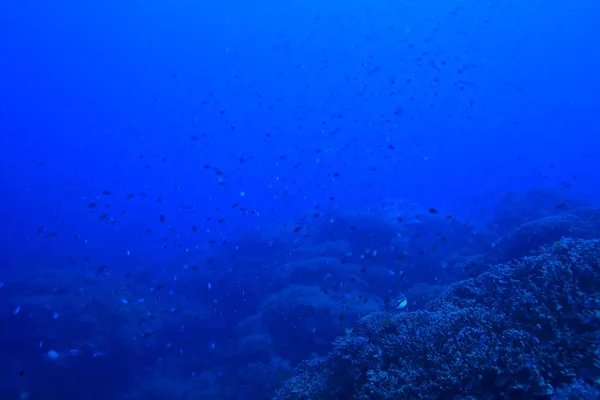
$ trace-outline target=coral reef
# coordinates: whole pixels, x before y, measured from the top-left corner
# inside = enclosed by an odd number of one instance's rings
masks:
[[[600,375],[599,341],[600,325],[600,241],[564,239],[557,243],[543,248],[536,255],[493,266],[476,278],[464,280],[454,284],[441,296],[429,304],[426,310],[406,313],[373,313],[361,319],[357,326],[335,341],[333,350],[326,357],[303,364],[295,377],[288,381],[276,395],[275,400],[300,399],[364,399],[417,398],[421,399],[480,398],[551,398],[562,393],[597,393],[596,380]]]

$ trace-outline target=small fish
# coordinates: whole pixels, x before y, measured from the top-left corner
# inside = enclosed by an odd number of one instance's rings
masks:
[[[18,314],[21,309],[21,306],[19,305],[18,304],[13,313],[14,315]]]
[[[401,309],[407,306],[407,300],[405,299],[401,300],[398,300],[397,304],[396,309]]]
[[[209,282],[208,281],[208,285],[207,285],[209,290],[212,288],[212,284]]]
[[[405,308],[407,305],[407,299],[401,292],[398,300],[397,300],[395,309],[396,308],[398,310]]]
[[[559,203],[561,204],[557,204],[554,208],[556,210],[563,210],[567,208],[567,204],[565,203]]]
[[[128,304],[128,303],[127,299],[123,298],[121,298],[121,303],[124,304]]]

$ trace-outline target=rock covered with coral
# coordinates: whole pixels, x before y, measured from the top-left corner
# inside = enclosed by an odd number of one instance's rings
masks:
[[[325,357],[302,364],[296,376],[288,381],[276,396],[277,400],[300,399],[492,399],[513,398],[530,399],[589,398],[598,392],[596,380],[600,377],[599,339],[600,335],[600,240],[564,240],[542,248],[535,254],[509,263],[495,265],[477,277],[455,283],[441,296],[429,304],[426,310],[406,313],[373,313],[362,318],[357,326],[335,341],[333,350]]]

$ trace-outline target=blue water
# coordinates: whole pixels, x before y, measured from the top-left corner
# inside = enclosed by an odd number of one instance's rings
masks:
[[[485,273],[487,266],[470,270],[454,267],[471,258],[486,257],[486,266],[517,260],[564,237],[600,239],[596,209],[600,202],[600,131],[598,94],[600,90],[600,6],[597,2],[464,0],[372,1],[114,1],[92,2],[22,0],[2,2],[0,12],[0,399],[122,399],[271,399],[301,361],[329,355],[334,340],[371,312],[413,313],[422,311],[452,284]],[[528,230],[518,250],[499,248],[522,226],[551,218],[563,219],[550,234]],[[596,385],[589,365],[580,365],[582,371],[578,385]],[[557,398],[564,382],[549,381]],[[477,399],[500,398],[500,394],[479,393]],[[386,398],[411,398],[392,391]],[[327,398],[353,398],[336,392]],[[405,295],[408,306],[395,309]]]

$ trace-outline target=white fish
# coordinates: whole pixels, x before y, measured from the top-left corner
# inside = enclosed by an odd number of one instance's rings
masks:
[[[402,309],[407,306],[407,300],[405,299],[403,300],[398,300],[396,309]]]
[[[402,309],[406,307],[407,305],[407,299],[401,292],[400,295],[397,301],[396,305],[396,309]]]

